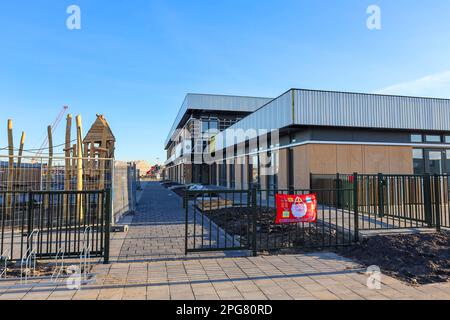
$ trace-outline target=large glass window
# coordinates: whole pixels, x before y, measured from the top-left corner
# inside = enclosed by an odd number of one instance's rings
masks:
[[[426,135],[426,142],[435,143],[440,143],[441,141],[441,136],[437,135]]]
[[[209,123],[209,130],[214,131],[216,131],[217,132],[219,128],[218,124],[218,120],[210,120]]]
[[[234,164],[230,164],[229,166],[230,174],[230,187],[231,189],[235,189],[236,185],[235,178],[235,166]]]
[[[441,174],[443,173],[443,169],[442,152],[440,151],[429,151],[428,154],[428,158],[429,164],[430,174]]]
[[[208,132],[214,134],[214,133],[218,133],[219,129],[219,124],[217,119],[210,119],[204,118],[206,119],[202,119],[202,132],[204,133]]]
[[[227,166],[225,161],[220,164],[219,165],[219,185],[225,187],[227,186]]]
[[[423,152],[423,149],[413,149],[413,160],[414,174],[421,174],[425,173],[424,150]]]
[[[446,154],[445,167],[445,174],[450,174],[450,150],[446,150]]]
[[[203,119],[202,122],[202,133],[206,133],[209,129],[209,121],[205,119]]]
[[[412,134],[411,137],[411,142],[416,143],[421,143],[423,142],[423,138],[421,134]]]

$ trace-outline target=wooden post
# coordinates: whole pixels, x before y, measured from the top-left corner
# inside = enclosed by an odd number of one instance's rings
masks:
[[[70,160],[71,152],[71,138],[72,120],[72,116],[73,115],[69,114],[66,119],[66,123],[65,146],[65,167],[64,190],[68,192],[71,188],[72,167],[71,158]],[[66,220],[69,221],[69,210],[67,206],[68,204],[68,195],[64,195],[63,200],[63,214]]]
[[[6,213],[7,217],[11,215],[12,211],[12,194],[8,192],[13,192],[14,180],[14,155],[13,132],[13,124],[11,119],[9,119],[7,129],[8,127],[8,148],[9,152],[8,173],[7,184],[6,207]]]
[[[48,137],[49,153],[48,157],[47,174],[47,183],[46,190],[51,190],[52,182],[52,178],[53,158],[53,145],[52,132],[52,128],[53,127],[49,126],[47,128]]]
[[[70,190],[71,170],[71,163],[70,159],[71,153],[71,134],[72,120],[72,116],[70,113],[67,117],[66,121],[66,125],[65,146],[65,178],[64,187],[65,191],[69,191]]]
[[[90,166],[89,159],[89,147],[88,143],[84,143],[83,145],[84,149],[83,152],[83,156],[85,159],[83,160],[83,164],[84,172],[86,179],[87,180],[90,173],[89,170]],[[86,187],[86,190],[89,190],[89,183]]]
[[[76,164],[77,158],[77,146],[75,143],[72,147],[72,151],[71,168],[71,174],[72,176],[76,176],[77,169],[77,162]]]
[[[52,127],[49,125],[47,128],[49,151],[47,167],[46,178],[46,183],[45,190],[47,191],[51,191],[52,187],[52,178],[53,156],[53,148],[52,131]],[[49,193],[48,195],[43,195],[43,207],[46,212],[48,212],[50,204],[49,201],[50,197]]]
[[[17,183],[20,183],[20,179],[21,173],[22,168],[21,168],[23,152],[25,139],[25,132],[22,132],[20,143],[19,151],[18,156],[18,160],[16,172],[16,179]],[[24,181],[25,183],[25,178]],[[21,190],[24,191],[26,190]]]
[[[91,142],[90,145],[90,165],[89,169],[91,177],[91,181],[96,181],[95,176],[96,178],[96,156],[95,143]],[[96,190],[97,189],[97,185],[96,184],[91,182],[91,188],[92,190]]]
[[[76,116],[77,134],[77,191],[83,191],[83,150],[82,127],[82,120],[80,115]],[[77,199],[77,206],[79,214],[80,221],[84,221],[84,211],[82,205],[83,205],[82,196],[78,194]]]
[[[99,155],[100,159],[99,164],[99,190],[103,190],[105,187],[104,178],[105,180],[105,157],[106,159],[108,155],[107,142],[107,130],[105,126],[103,129],[100,150]]]

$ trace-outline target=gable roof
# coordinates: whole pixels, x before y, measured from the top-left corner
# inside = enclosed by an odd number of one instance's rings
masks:
[[[83,142],[100,142],[102,139],[103,131],[105,127],[107,131],[107,141],[116,141],[111,129],[108,123],[104,117],[103,115],[98,115],[97,113],[97,118],[89,130],[84,139]]]

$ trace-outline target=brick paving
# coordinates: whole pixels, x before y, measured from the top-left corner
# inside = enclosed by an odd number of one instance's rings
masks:
[[[169,300],[191,299],[202,300],[316,300],[320,299],[331,300],[443,299],[450,299],[450,283],[446,283],[418,286],[410,286],[392,277],[382,276],[381,290],[372,290],[367,287],[368,276],[360,266],[352,261],[332,253],[325,252],[310,254],[278,255],[251,257],[241,253],[236,258],[220,253],[184,256],[184,225],[183,212],[179,199],[168,191],[156,185],[148,185],[142,197],[140,211],[135,217],[128,233],[114,233],[111,242],[111,265],[96,264],[93,271],[96,275],[96,282],[84,286],[79,290],[70,290],[63,286],[57,287],[53,285],[41,286],[45,280],[30,283],[26,286],[20,286],[17,281],[0,281],[0,299],[24,299],[43,300],[47,299],[68,300],[126,300],[130,299]],[[159,198],[161,203],[165,202],[165,209],[155,205],[153,196]],[[168,197],[174,200],[165,201]]]
[[[133,218],[133,220],[120,252],[119,261],[153,261],[173,259],[186,259],[185,252],[185,219],[186,213],[182,206],[182,200],[173,192],[164,188],[157,183],[148,183],[145,187],[138,206],[137,212]],[[213,239],[213,246],[217,238],[217,234],[216,230],[209,230],[209,224],[205,223],[201,224],[200,213],[197,212],[196,234],[202,234],[202,228],[205,240],[210,234]],[[246,252],[220,252],[212,253],[211,252],[204,254],[190,254],[188,258],[199,257],[220,257],[241,256],[249,253]],[[194,227],[193,216],[192,210],[190,210],[188,227],[191,235]],[[223,242],[225,236],[222,231],[219,235],[219,241]],[[193,237],[189,237],[189,246],[193,248]],[[209,240],[204,242],[209,244]],[[196,241],[199,242],[198,236]]]

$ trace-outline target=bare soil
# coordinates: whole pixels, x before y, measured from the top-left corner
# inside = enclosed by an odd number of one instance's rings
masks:
[[[376,265],[381,268],[382,272],[414,285],[419,284],[426,284],[440,282],[448,282],[450,278],[450,233],[445,231],[440,233],[425,234],[395,235],[374,236],[367,239],[361,243],[350,247],[342,248],[336,251],[341,255],[350,258],[366,266]]]
[[[20,263],[16,263],[10,262],[7,267],[7,278],[20,278],[22,275],[25,276],[27,272],[29,277],[48,277],[52,276],[56,268],[54,264],[50,263],[46,263],[36,262],[36,267],[34,271],[25,268],[21,269]],[[61,272],[62,276],[72,274],[72,271],[69,271],[68,268],[70,266],[66,265]],[[4,260],[0,264],[0,273],[4,272]],[[81,267],[81,271],[83,271],[83,267]],[[89,267],[92,269],[92,266]]]
[[[275,209],[267,207],[259,207],[258,211],[256,236],[258,248],[267,252],[276,251],[303,252],[310,251],[314,248],[316,250],[322,248],[341,244],[341,238],[337,236],[337,232],[333,229],[325,228],[320,224],[311,224],[307,223],[276,225],[275,220],[276,214]],[[233,207],[204,212],[205,215],[213,221],[230,235],[239,237],[242,244],[251,241],[253,232],[249,226],[251,226],[252,212],[251,208],[245,207]]]

